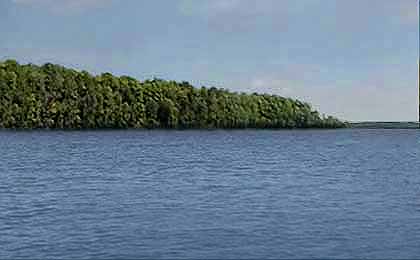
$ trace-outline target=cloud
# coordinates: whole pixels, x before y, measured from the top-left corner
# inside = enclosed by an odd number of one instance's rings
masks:
[[[179,5],[179,9],[182,14],[187,15],[192,15],[201,14],[210,15],[216,13],[228,11],[235,9],[239,6],[240,3],[239,0],[216,0],[212,1],[194,0],[182,0]]]
[[[246,88],[246,83],[239,91],[267,93],[298,99],[310,103],[317,110],[323,113],[335,116],[343,120],[358,121],[367,121],[371,120],[384,121],[412,121],[416,120],[417,110],[417,89],[409,87],[406,83],[397,86],[383,85],[379,82],[363,82],[339,83],[332,85],[313,85],[303,82],[279,78],[268,77],[255,79]]]
[[[215,0],[213,1],[209,1],[206,3],[207,7],[211,12],[216,12],[214,13],[221,12],[228,12],[235,9],[239,8],[241,3],[240,0]]]
[[[414,25],[418,26],[418,11],[417,2],[414,0],[410,0],[412,1],[402,1],[400,8],[399,18],[402,23]]]
[[[274,0],[181,0],[179,6],[180,13],[184,15],[206,20],[210,26],[216,29],[226,31],[260,29],[255,25],[281,26],[287,29],[296,28],[297,24],[311,27],[319,25],[326,29],[331,28],[341,31],[353,31],[368,30],[367,25],[372,25],[372,20],[382,19],[381,22],[390,21],[395,21],[405,24],[417,24],[417,0],[370,0],[367,2],[364,0],[340,1],[334,0],[302,0],[296,1]],[[301,20],[309,20],[314,20],[312,24],[302,25]]]
[[[242,87],[234,89],[237,91],[269,93],[301,100],[310,103],[317,110],[337,117],[344,120],[357,121],[367,121],[371,120],[384,121],[415,121],[418,113],[418,95],[417,88],[412,86],[416,79],[415,69],[409,72],[405,75],[391,66],[382,67],[383,71],[373,72],[365,78],[347,80],[343,79],[328,83],[318,82],[307,77],[297,78],[290,72],[281,72],[270,74],[262,74],[257,77],[246,79],[236,83],[231,83],[231,85],[237,85]],[[302,64],[302,68],[311,66]],[[317,69],[314,67],[313,74]]]
[[[285,13],[289,8],[290,5],[295,5],[293,1],[271,0],[181,0],[179,6],[179,12],[183,15],[199,19],[206,22],[210,29],[227,32],[240,31],[248,31],[257,28],[268,20],[277,24],[280,24],[288,19],[285,15]]]
[[[288,97],[293,95],[293,88],[296,83],[295,82],[291,80],[287,80],[276,78],[255,78],[251,80],[250,87],[248,90],[250,92],[260,92],[263,88],[265,92]]]
[[[285,10],[296,9],[296,7],[310,5],[313,1],[304,1],[300,3],[296,3],[295,1],[262,0],[182,0],[179,5],[181,13],[188,15],[203,15],[216,17],[218,16],[233,15],[231,18],[247,16],[249,17],[264,14],[274,14],[279,13]]]
[[[30,6],[42,8],[45,8],[54,13],[59,14],[68,14],[79,13],[87,10],[99,8],[105,6],[111,2],[111,0],[12,0],[12,4],[13,3],[20,6]]]

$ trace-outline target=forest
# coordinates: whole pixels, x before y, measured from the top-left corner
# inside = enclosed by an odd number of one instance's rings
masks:
[[[85,71],[79,71],[48,63],[41,66],[31,64],[21,65],[12,59],[0,63],[0,128],[25,129],[124,129],[128,128],[151,129],[157,128],[186,129],[198,128],[202,129],[225,128],[272,128],[276,129],[307,128],[342,128],[348,125],[335,118],[324,116],[313,110],[309,104],[301,101],[274,95],[252,93],[237,93],[219,88],[197,88],[186,82],[179,82],[156,79],[140,81],[128,76],[114,76],[109,73],[93,75]]]

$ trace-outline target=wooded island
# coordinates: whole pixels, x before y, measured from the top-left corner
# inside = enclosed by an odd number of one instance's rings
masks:
[[[21,65],[12,59],[0,63],[0,128],[32,129],[37,128],[59,129],[154,128],[188,129],[193,128],[205,129],[220,128],[339,128],[348,126],[334,117],[323,117],[308,104],[300,101],[275,95],[236,93],[216,88],[195,88],[187,82],[177,82],[157,79],[142,81],[126,76],[116,77],[109,73],[104,73],[96,76],[84,71],[78,71],[49,63],[39,66],[31,64]]]

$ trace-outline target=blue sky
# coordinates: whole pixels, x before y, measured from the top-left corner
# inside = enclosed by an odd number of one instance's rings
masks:
[[[119,75],[129,75],[142,79],[154,77],[189,81],[196,85],[223,87],[235,91],[271,93],[305,100],[324,113],[352,121],[375,120],[416,120],[418,112],[417,62],[419,29],[417,0],[200,0],[0,0],[0,59],[13,58],[22,63],[38,63],[53,62],[96,73],[109,72]]]

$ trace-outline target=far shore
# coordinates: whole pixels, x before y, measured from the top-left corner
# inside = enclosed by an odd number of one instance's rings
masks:
[[[351,129],[352,128],[356,128],[373,129],[419,129],[420,127],[420,126],[419,122],[351,122],[353,123],[349,123]]]

